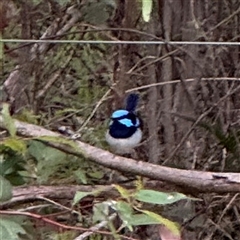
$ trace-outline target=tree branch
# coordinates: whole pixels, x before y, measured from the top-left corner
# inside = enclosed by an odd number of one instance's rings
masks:
[[[209,172],[198,171],[177,169],[173,168],[160,166],[141,161],[138,161],[128,158],[117,156],[109,152],[79,141],[75,141],[80,150],[78,151],[62,144],[49,142],[47,144],[66,152],[78,156],[83,156],[91,161],[106,167],[124,172],[129,172],[133,174],[140,175],[155,180],[159,180],[167,182],[192,190],[199,192],[216,192],[220,193],[229,192],[240,192],[240,173],[231,173]],[[15,124],[19,135],[27,137],[54,136],[64,138],[66,138],[59,134],[35,125],[22,122],[15,120]],[[0,115],[0,128],[6,129],[2,118]]]
[[[53,199],[58,202],[64,199],[71,200],[74,198],[76,191],[89,192],[89,193],[93,192],[97,193],[97,197],[107,199],[115,199],[119,197],[119,193],[113,185],[93,185],[95,186],[89,185],[67,185],[53,186],[40,185],[36,186],[18,186],[13,188],[12,197],[9,201],[4,202],[0,203],[0,210],[11,208],[20,203],[24,203],[36,201],[45,201],[49,202],[49,199]],[[166,188],[165,183],[158,181],[148,181],[145,186],[145,187],[149,189],[153,189],[161,191]],[[127,184],[123,184],[125,188],[130,189],[136,187],[131,183]],[[171,185],[171,191],[174,189]]]

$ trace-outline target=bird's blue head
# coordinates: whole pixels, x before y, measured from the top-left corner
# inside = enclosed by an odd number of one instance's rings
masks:
[[[120,109],[113,112],[111,116],[111,120],[109,126],[109,132],[113,137],[118,138],[127,138],[134,134],[140,126],[140,120],[138,117],[135,112],[139,98],[137,94],[131,94],[127,97],[126,101],[126,104],[125,109]]]
[[[110,125],[113,124],[114,121],[118,121],[121,124],[125,125],[127,127],[139,127],[140,125],[140,121],[138,117],[133,113],[127,110],[119,109],[121,110],[118,110],[114,111],[111,117],[111,120]]]

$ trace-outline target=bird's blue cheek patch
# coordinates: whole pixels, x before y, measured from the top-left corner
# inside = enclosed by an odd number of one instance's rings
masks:
[[[128,127],[134,126],[133,125],[133,124],[131,120],[129,119],[122,119],[117,121],[121,122],[120,123]]]

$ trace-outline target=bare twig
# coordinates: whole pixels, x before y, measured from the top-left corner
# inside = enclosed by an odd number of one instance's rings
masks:
[[[67,59],[61,68],[62,69],[60,69],[55,73],[53,75],[47,82],[41,90],[42,91],[39,91],[36,97],[36,100],[44,96],[44,95],[49,89],[59,78],[61,74],[68,65],[72,59],[72,55],[74,54],[74,50],[71,50],[71,51]]]
[[[105,227],[108,223],[110,221],[111,221],[116,218],[117,214],[115,213],[108,217],[108,220],[105,220],[94,226],[90,228],[89,227],[89,231],[87,231],[75,238],[74,240],[83,240],[90,236],[95,232],[101,228]]]
[[[88,231],[89,233],[89,228],[71,226],[59,223],[55,221],[41,215],[33,213],[27,212],[14,211],[4,210],[0,210],[0,215],[6,215],[10,216],[10,215],[14,216],[18,215],[19,216],[24,216],[32,218],[36,220],[40,220],[60,228],[70,230],[75,230],[84,232]],[[112,235],[112,233],[111,232],[103,231],[96,229],[91,229],[92,232],[101,234],[106,235]],[[122,239],[135,240],[135,239],[121,235],[121,237]]]
[[[174,84],[181,83],[181,80],[170,80],[172,81],[161,82],[150,84],[144,85],[140,87],[132,88],[127,90],[126,92],[131,92],[139,90],[146,89],[152,87],[158,86],[162,86],[170,84]],[[236,82],[240,81],[240,78],[226,77],[211,77],[207,78],[201,78],[201,81],[238,81]],[[185,82],[192,82],[197,80],[194,78],[184,79]]]
[[[78,131],[77,129],[77,133],[80,133],[82,131],[92,118],[98,109],[100,105],[104,102],[109,94],[110,94],[111,90],[112,89],[109,89],[98,102],[93,110],[89,116],[86,120],[82,125]]]

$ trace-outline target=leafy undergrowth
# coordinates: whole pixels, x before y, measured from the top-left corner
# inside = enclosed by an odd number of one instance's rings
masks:
[[[75,235],[79,234],[79,230],[86,232],[88,228],[95,226],[95,235],[97,240],[101,236],[110,236],[116,239],[121,239],[122,234],[132,236],[136,227],[144,225],[163,225],[175,235],[180,237],[180,230],[179,225],[153,211],[151,211],[144,207],[144,204],[152,204],[162,205],[171,204],[189,197],[179,193],[164,193],[146,189],[145,190],[141,180],[138,180],[135,189],[131,191],[118,185],[114,185],[118,192],[118,196],[111,199],[96,200],[103,190],[97,189],[93,192],[76,192],[71,205],[57,204],[51,201],[52,205],[40,203],[33,201],[29,204],[22,205],[22,209],[16,204],[15,209],[10,211],[1,211],[1,216],[0,227],[2,239],[30,239],[34,238],[45,239],[74,239]],[[7,106],[4,104],[2,114],[4,123],[11,136],[4,138],[1,145],[0,197],[0,202],[6,202],[12,198],[12,186],[27,184],[40,184],[63,185],[72,183],[85,184],[93,184],[103,178],[104,174],[102,170],[88,161],[84,157],[80,158],[63,152],[59,150],[48,146],[46,143],[52,141],[67,144],[69,147],[76,148],[74,142],[69,140],[64,140],[59,137],[44,137],[25,139],[20,138],[16,134],[16,129],[14,121],[10,115]],[[87,201],[88,205],[86,209],[86,198],[91,196],[95,197],[90,201]],[[100,228],[106,228],[105,232],[96,227],[98,223],[103,224]],[[118,217],[118,228],[114,222]],[[63,209],[67,210],[67,214],[61,210]]]
[[[150,210],[143,205],[164,205],[173,203],[183,199],[188,199],[188,197],[179,193],[163,193],[152,190],[144,189],[141,180],[138,180],[136,188],[130,191],[118,185],[114,185],[119,194],[111,199],[99,199],[98,197],[102,192],[102,188],[97,189],[92,192],[76,192],[75,197],[69,202],[63,199],[59,206],[54,203],[48,204],[33,198],[30,203],[17,203],[11,211],[1,211],[0,229],[3,239],[31,239],[36,237],[40,239],[73,239],[81,232],[86,232],[88,228],[100,223],[106,222],[102,227],[105,231],[97,228],[94,239],[106,239],[100,236],[112,236],[116,239],[120,239],[123,233],[127,236],[136,235],[135,231],[138,226],[149,225],[164,225],[175,235],[180,236],[180,230],[179,225],[153,211]],[[30,185],[35,184],[61,185],[76,184],[93,184],[104,179],[104,171],[83,158],[76,157],[45,145],[44,143],[35,139],[24,140],[15,136],[13,136],[2,141],[1,150],[2,153],[0,177],[0,202],[6,202],[12,198],[12,186],[26,184]],[[63,212],[64,205],[66,209]],[[55,142],[59,140],[55,138]],[[117,226],[113,221],[117,222]],[[48,139],[54,139],[50,137]]]

